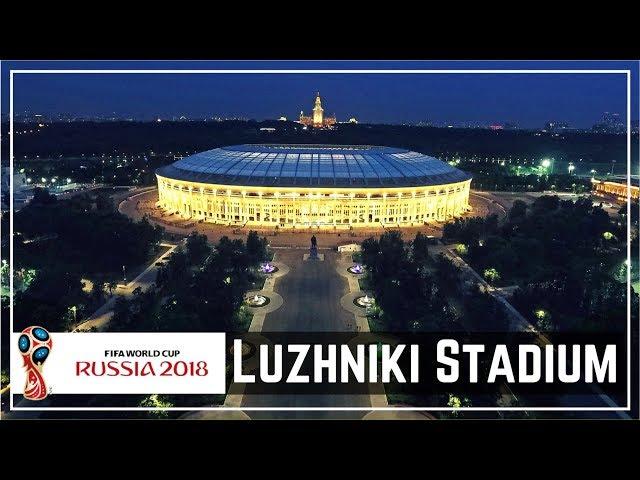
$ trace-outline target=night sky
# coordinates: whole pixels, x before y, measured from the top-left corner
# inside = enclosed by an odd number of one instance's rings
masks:
[[[82,116],[113,116],[146,119],[184,115],[188,117],[244,117],[260,120],[277,118],[282,115],[295,120],[302,109],[309,114],[317,89],[322,94],[325,113],[335,113],[341,122],[355,116],[362,123],[413,123],[427,120],[438,123],[476,122],[481,123],[513,122],[522,127],[541,127],[549,120],[564,121],[577,128],[589,127],[599,121],[605,111],[618,113],[626,121],[626,76],[622,74],[312,74],[17,74],[14,78],[14,111],[51,114],[60,113]],[[8,113],[8,69],[111,69],[115,68],[138,69],[268,68],[309,69],[427,68],[432,69],[522,68],[535,69],[632,69],[632,120],[638,117],[638,62],[376,62],[137,62],[70,62],[2,62],[2,113]]]

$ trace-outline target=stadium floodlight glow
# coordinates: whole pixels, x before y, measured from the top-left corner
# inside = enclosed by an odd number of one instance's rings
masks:
[[[416,226],[457,217],[469,211],[470,175],[436,158],[420,153],[397,148],[363,145],[309,145],[270,144],[266,145],[235,145],[202,152],[181,159],[156,171],[160,207],[183,217],[216,224],[290,228],[307,227],[336,229],[365,228],[384,228],[385,223],[395,226]]]

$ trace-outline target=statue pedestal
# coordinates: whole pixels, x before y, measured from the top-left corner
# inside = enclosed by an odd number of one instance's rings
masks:
[[[316,240],[314,235],[311,240],[311,246],[309,252],[309,254],[305,254],[303,255],[303,259],[304,261],[311,260],[318,260],[323,261],[324,259],[324,254],[318,254],[318,252]]]
[[[306,261],[324,261],[325,255],[321,253],[315,255],[317,256],[313,257],[308,253],[305,253],[303,256],[303,260]]]

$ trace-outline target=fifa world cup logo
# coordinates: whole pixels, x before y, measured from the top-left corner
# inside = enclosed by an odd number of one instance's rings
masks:
[[[37,326],[32,326],[24,329],[18,340],[18,346],[23,358],[23,365],[26,370],[27,376],[24,392],[24,398],[31,400],[42,400],[47,397],[47,388],[42,373],[43,365],[51,350],[52,346],[52,341],[49,332],[44,328]]]

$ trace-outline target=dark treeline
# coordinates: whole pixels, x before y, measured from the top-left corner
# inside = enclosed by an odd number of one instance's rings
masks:
[[[64,331],[76,325],[104,303],[107,292],[111,295],[116,287],[116,279],[122,279],[123,267],[128,271],[145,264],[157,250],[163,228],[151,226],[147,221],[135,222],[114,210],[112,202],[105,195],[91,193],[77,196],[68,200],[58,200],[44,190],[36,189],[32,203],[14,214],[14,269],[34,269],[36,276],[26,289],[15,292],[14,328],[18,330],[30,325],[41,325],[53,331]],[[8,216],[3,216],[2,243],[7,247],[9,238]],[[8,311],[8,297],[2,297],[3,316]],[[94,280],[91,288],[83,282],[83,278]]]
[[[59,200],[42,189],[35,189],[33,201],[29,205],[14,215],[15,252],[16,266],[21,267],[41,268],[54,263],[63,264],[66,270],[82,273],[100,273],[121,271],[123,264],[127,269],[136,266],[148,259],[152,248],[156,246],[161,239],[163,228],[152,225],[146,221],[136,222],[114,210],[111,200],[102,195],[85,194],[66,200]],[[9,217],[5,216],[2,222],[7,222]],[[10,230],[5,228],[3,233]]]
[[[303,131],[300,125],[293,122],[263,121],[187,122],[124,122],[81,122],[48,124],[35,133],[15,136],[14,146],[17,157],[56,156],[123,153],[130,154],[153,151],[159,153],[186,151],[200,151],[226,145],[245,143],[280,143],[359,144],[385,145],[411,149],[436,156],[459,155],[469,157],[494,155],[532,158],[553,157],[567,161],[610,162],[613,158],[621,162],[626,159],[626,136],[592,133],[564,133],[558,137],[547,134],[536,136],[531,131],[495,131],[480,129],[439,128],[396,125],[340,125],[338,129],[330,131]],[[2,137],[3,152],[8,152],[8,135]],[[16,124],[15,129],[33,129],[34,125]],[[261,132],[260,127],[276,127],[275,132]],[[3,130],[9,127],[4,122]]]
[[[367,269],[368,280],[373,290],[377,305],[368,312],[374,330],[391,331],[505,331],[508,327],[506,314],[501,306],[492,297],[472,286],[463,284],[459,269],[442,254],[432,258],[429,254],[429,240],[419,232],[412,241],[404,242],[399,231],[391,231],[383,234],[380,239],[370,238],[362,243],[362,260]]]
[[[626,250],[626,221],[613,222],[604,210],[587,198],[582,198],[574,202],[561,200],[556,196],[542,196],[529,206],[521,201],[515,201],[504,223],[500,225],[495,217],[458,219],[444,226],[443,240],[463,243],[458,250],[476,271],[496,285],[518,285],[512,300],[513,305],[534,324],[545,330],[603,330],[624,328],[626,316],[626,285],[614,276],[614,270],[622,268]],[[638,294],[632,293],[632,310],[637,313]]]

